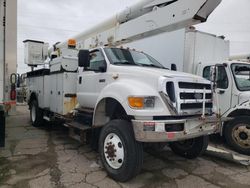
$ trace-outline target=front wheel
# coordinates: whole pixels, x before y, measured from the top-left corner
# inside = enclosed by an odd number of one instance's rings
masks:
[[[143,162],[143,149],[142,144],[135,140],[132,125],[130,122],[123,120],[112,120],[103,128],[100,135],[99,144],[99,149],[102,162],[109,176],[115,180],[122,182],[127,181],[132,178],[138,174],[142,166]]]
[[[173,152],[176,153],[176,154],[189,159],[193,159],[203,154],[206,150],[208,146],[208,136],[201,136],[201,137],[185,140],[183,141],[173,142],[169,144],[170,147]]]
[[[250,155],[250,117],[246,116],[242,116],[234,119],[226,124],[224,130],[224,136],[227,143],[231,148],[238,152],[242,154]]]

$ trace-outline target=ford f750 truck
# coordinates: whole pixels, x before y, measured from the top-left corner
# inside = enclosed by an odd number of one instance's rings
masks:
[[[66,52],[77,55],[75,49],[66,49],[61,55],[50,62],[50,69],[42,69],[28,73],[29,101],[32,125],[37,126],[42,125],[44,119],[50,120],[55,119],[63,120],[65,125],[75,130],[91,130],[95,133],[93,139],[99,142],[99,147],[102,161],[110,176],[117,180],[124,181],[136,174],[141,167],[143,158],[142,143],[159,142],[169,142],[173,151],[187,158],[194,158],[204,152],[208,144],[207,135],[219,132],[219,120],[212,111],[213,106],[211,86],[210,82],[198,76],[166,70],[163,66],[151,57],[144,53],[126,49],[105,47],[107,48],[98,48],[88,51],[79,51],[79,64],[76,56],[70,56]],[[74,107],[79,103],[78,108]]]
[[[208,144],[208,135],[218,132],[220,128],[221,120],[213,111],[213,97],[210,82],[204,78],[185,73],[169,71],[152,57],[142,52],[131,49],[125,49],[121,45],[129,41],[156,34],[163,31],[171,30],[192,24],[204,22],[208,16],[221,1],[208,0],[162,1],[147,0],[139,3],[102,24],[81,34],[76,37],[77,41],[73,40],[55,45],[50,50],[45,42],[30,40],[25,40],[25,62],[32,67],[42,64],[49,56],[49,68],[35,70],[27,73],[28,99],[32,124],[36,126],[44,125],[44,120],[51,121],[58,120],[70,129],[70,134],[82,140],[91,140],[91,144],[98,147],[103,165],[109,176],[118,181],[127,181],[139,173],[143,163],[143,143],[168,143],[174,152],[187,158],[195,158],[204,152]]]

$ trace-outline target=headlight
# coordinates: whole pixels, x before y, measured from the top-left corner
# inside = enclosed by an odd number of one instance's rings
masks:
[[[136,97],[132,96],[134,97],[128,97],[128,102],[130,107],[133,108],[139,109],[150,108],[154,108],[155,102],[155,97],[149,96],[151,97]]]

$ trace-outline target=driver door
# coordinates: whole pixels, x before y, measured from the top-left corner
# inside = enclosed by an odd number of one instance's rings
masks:
[[[218,69],[218,73],[216,82],[217,86],[216,90],[217,98],[214,94],[214,97],[216,101],[218,97],[218,102],[221,113],[222,114],[223,114],[231,108],[232,96],[232,84],[228,76],[229,75],[227,67],[226,67],[223,65],[217,65]],[[205,66],[203,70],[203,77],[209,80],[210,80],[210,72],[211,66]],[[216,103],[215,104],[216,106]]]
[[[104,85],[102,84],[105,83],[105,79],[101,77],[105,77],[106,73],[105,74],[107,65],[103,54],[101,50],[98,49],[90,52],[90,66],[84,70],[83,71],[78,77],[78,88],[77,86],[78,92],[78,100],[82,102],[79,102],[85,106],[82,107],[89,108],[94,108],[98,98],[100,91],[100,85]]]

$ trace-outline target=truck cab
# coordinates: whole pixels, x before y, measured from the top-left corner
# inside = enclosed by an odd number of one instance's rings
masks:
[[[212,114],[212,99],[210,82],[205,80],[200,77],[185,73],[170,71],[150,56],[142,52],[137,51],[133,49],[127,49],[111,47],[106,47],[104,48],[98,48],[90,51],[90,59],[89,64],[84,63],[79,71],[77,86],[77,98],[81,107],[92,109],[96,109],[101,101],[107,98],[112,98],[118,101],[128,115],[134,116],[135,119],[139,118],[152,119],[157,117],[172,116],[196,116],[202,115],[203,111],[202,106],[203,97],[193,98],[196,92],[201,94],[206,93],[204,112],[204,114]],[[137,106],[138,104],[132,104],[132,100],[138,99],[143,99],[145,104],[140,104],[141,106]],[[168,104],[165,106],[164,97]],[[164,96],[168,96],[170,98],[165,98]]]
[[[246,62],[236,61],[226,61],[219,64],[217,61],[217,64],[213,62],[199,64],[199,68],[197,68],[197,74],[202,76],[207,79],[210,79],[210,68],[216,66],[217,72],[216,84],[217,86],[215,95],[217,95],[216,99],[219,104],[219,109],[216,111],[220,111],[221,115],[225,117],[234,117],[234,120],[224,123],[222,129],[221,133],[225,138],[228,144],[236,150],[242,153],[249,154],[250,152],[250,64]]]

